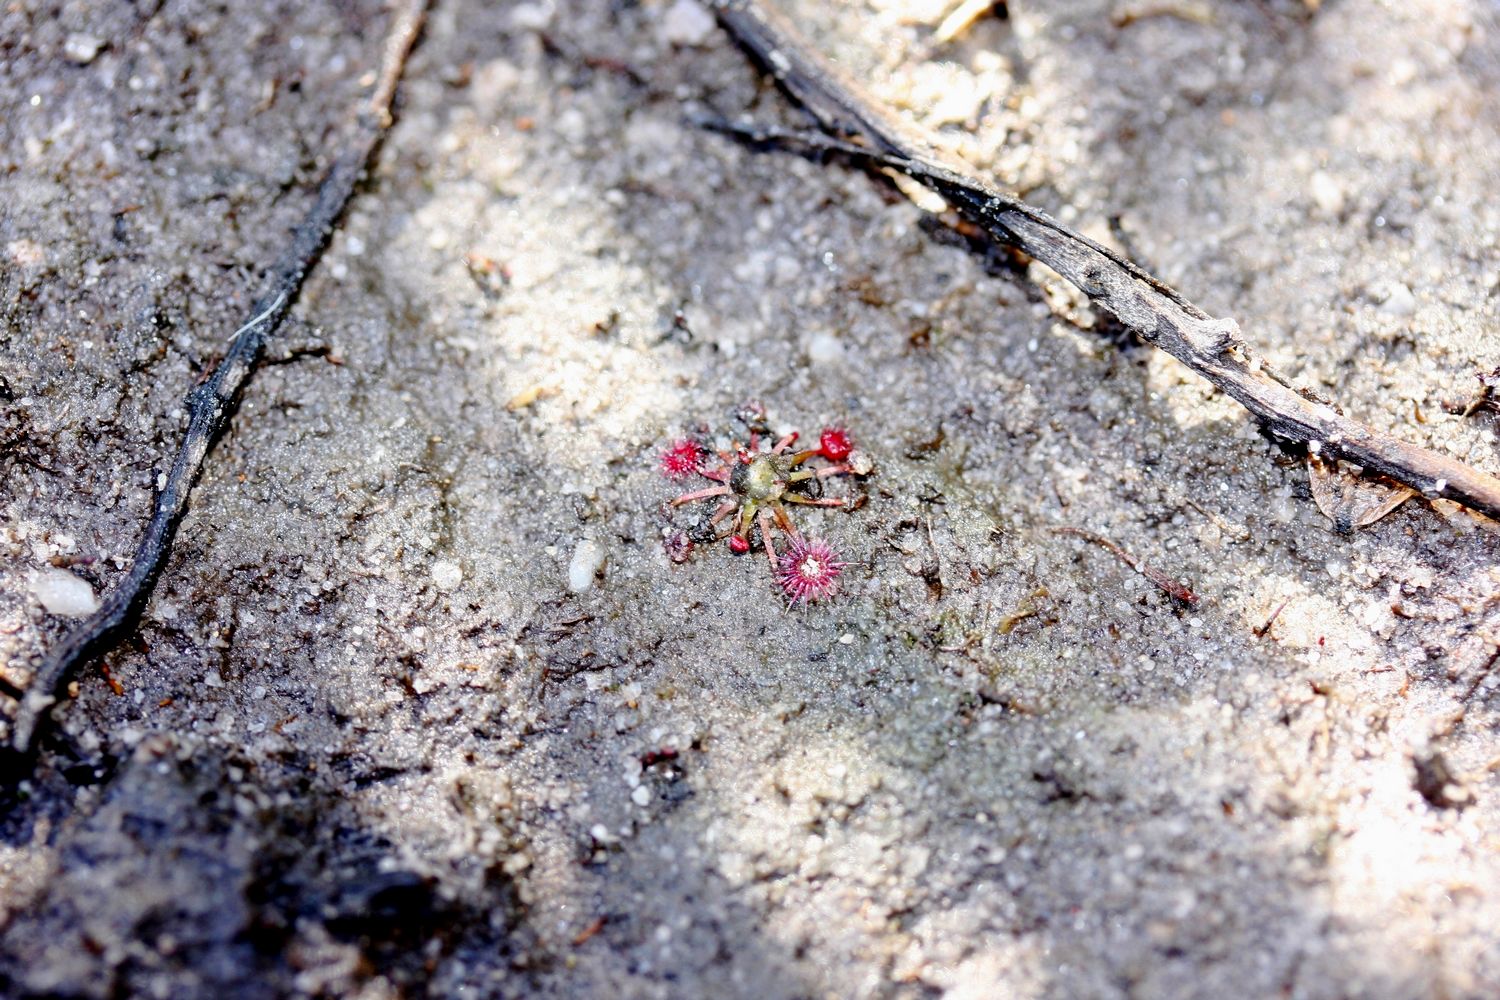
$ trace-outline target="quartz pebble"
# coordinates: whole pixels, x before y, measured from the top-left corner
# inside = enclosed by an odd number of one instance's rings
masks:
[[[103,41],[91,35],[76,33],[68,36],[64,44],[64,54],[68,61],[78,65],[87,65],[95,59],[103,47]]]
[[[697,0],[678,0],[664,13],[659,30],[661,40],[667,44],[686,46],[702,45],[715,31],[715,19]]]
[[[1345,196],[1342,188],[1336,179],[1328,173],[1320,170],[1314,172],[1309,179],[1309,190],[1315,203],[1322,213],[1328,216],[1338,216],[1344,208]]]
[[[575,546],[568,568],[568,589],[574,593],[584,593],[592,588],[596,574],[603,568],[606,556],[603,546],[591,538],[583,538]]]
[[[1402,283],[1396,282],[1390,286],[1382,306],[1383,311],[1390,315],[1398,317],[1409,317],[1416,311],[1416,301],[1411,289]]]
[[[823,367],[840,363],[845,360],[845,351],[838,338],[830,333],[818,333],[808,338],[807,349],[809,361],[816,366]]]
[[[462,581],[463,577],[462,569],[457,563],[446,560],[438,560],[432,566],[431,575],[435,586],[440,590],[446,592],[456,589]]]
[[[47,613],[64,617],[86,617],[98,610],[99,604],[91,584],[66,569],[50,568],[38,572],[32,577],[31,591]]]
[[[511,24],[516,30],[544,31],[551,23],[554,13],[553,5],[549,2],[518,3],[511,11]]]

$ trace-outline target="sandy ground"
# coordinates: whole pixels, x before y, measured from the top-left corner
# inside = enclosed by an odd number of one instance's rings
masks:
[[[880,179],[786,155],[758,154],[685,123],[694,111],[798,121],[691,3],[439,1],[379,165],[208,466],[141,627],[57,714],[74,752],[50,752],[0,824],[0,991],[12,996],[1069,997],[1492,997],[1500,993],[1499,532],[1450,506],[1418,499],[1352,537],[1338,534],[1309,498],[1308,469],[1172,360],[1109,335],[1073,292],[1037,268],[973,256]],[[1065,221],[1126,249],[1356,416],[1496,472],[1500,415],[1451,415],[1500,361],[1500,7],[1491,0],[1026,3],[939,46],[937,0],[784,4],[874,91]],[[17,686],[68,626],[34,597],[35,573],[62,565],[101,591],[121,574],[183,423],[181,397],[219,353],[341,135],[386,25],[380,2],[95,4],[17,1],[0,8],[0,667]],[[684,433],[727,434],[745,400],[762,400],[777,431],[845,424],[878,466],[864,483],[830,480],[829,494],[868,497],[860,509],[798,515],[848,559],[838,598],[788,611],[762,558],[706,544],[674,564],[663,538],[694,523],[656,467],[661,448]],[[1098,531],[1202,595],[1184,609],[1104,550],[1054,529]]]

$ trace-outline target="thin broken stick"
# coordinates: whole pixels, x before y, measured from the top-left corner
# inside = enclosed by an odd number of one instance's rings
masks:
[[[995,241],[1015,248],[1051,267],[1145,340],[1162,349],[1246,407],[1275,436],[1400,482],[1427,496],[1451,500],[1500,519],[1500,479],[1444,455],[1401,440],[1348,417],[1310,391],[1296,387],[1251,351],[1232,319],[1216,319],[1118,253],[1074,231],[981,178],[967,164],[937,149],[926,136],[896,117],[812,49],[784,18],[756,0],[709,0],[723,27],[833,136],[718,125],[751,141],[837,152],[868,165],[893,170],[928,187]]]
[[[1080,528],[1065,526],[1052,529],[1054,533],[1072,535],[1108,550],[1129,567],[1174,599],[1189,607],[1197,607],[1200,599],[1186,586],[1159,570],[1141,561],[1117,544],[1104,537]]]
[[[263,280],[263,288],[250,309],[251,318],[235,332],[224,357],[211,374],[187,394],[188,428],[155,502],[130,568],[93,615],[50,650],[22,698],[12,726],[11,741],[17,771],[27,769],[41,723],[81,665],[113,644],[145,605],[165,561],[192,488],[208,450],[227,425],[242,386],[259,363],[266,343],[285,319],[306,278],[327,245],[335,225],[392,121],[392,101],[409,53],[421,29],[427,0],[406,0],[394,11],[374,89],[356,116],[354,133],[317,189],[314,202],[285,249]]]
[[[989,13],[994,6],[994,0],[962,0],[958,7],[945,16],[934,33],[934,40],[940,43],[950,42],[962,35],[977,21]]]

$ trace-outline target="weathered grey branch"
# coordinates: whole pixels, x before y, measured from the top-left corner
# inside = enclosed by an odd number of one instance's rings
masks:
[[[1250,410],[1276,437],[1303,444],[1327,458],[1340,458],[1407,485],[1429,497],[1442,497],[1500,519],[1500,479],[1447,456],[1398,439],[1346,416],[1314,394],[1297,388],[1261,361],[1244,342],[1233,319],[1216,319],[1121,255],[1072,230],[978,176],[970,166],[937,149],[928,138],[888,111],[807,44],[784,18],[757,0],[710,0],[723,26],[834,139],[795,137],[774,130],[734,129],[756,140],[812,144],[904,174],[941,195],[954,210],[985,231],[991,239],[1016,248],[1054,269],[1141,337],[1168,353]]]

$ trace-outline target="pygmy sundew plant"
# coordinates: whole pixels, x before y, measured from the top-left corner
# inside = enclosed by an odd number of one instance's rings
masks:
[[[659,468],[665,477],[672,480],[682,480],[698,471],[703,455],[703,448],[693,439],[681,439],[673,442],[659,457]]]
[[[851,435],[841,427],[824,428],[817,447],[793,451],[799,435],[791,432],[766,449],[762,442],[763,424],[753,419],[748,446],[735,445],[713,454],[692,439],[675,440],[660,454],[660,471],[669,479],[680,479],[694,471],[717,485],[679,495],[670,502],[674,508],[698,501],[719,500],[692,540],[703,541],[727,538],[730,550],[739,555],[748,552],[757,544],[764,550],[773,573],[791,603],[814,601],[834,594],[844,563],[824,541],[804,539],[787,512],[790,505],[836,508],[849,506],[846,497],[823,497],[823,482],[830,477],[871,472],[870,462],[854,450]],[[675,562],[686,558],[685,536],[672,535],[677,544],[669,548]],[[786,539],[789,549],[779,556],[773,537],[778,530]]]
[[[784,554],[779,557],[776,578],[791,605],[819,600],[835,593],[838,586],[838,579],[845,564],[823,540],[794,537]]]

